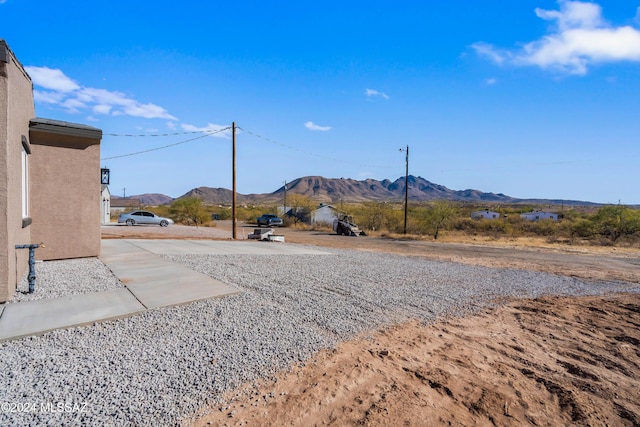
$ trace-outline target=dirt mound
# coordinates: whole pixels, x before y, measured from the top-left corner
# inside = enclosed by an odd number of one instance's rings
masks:
[[[210,410],[210,414],[199,418],[193,425],[247,425],[282,426],[337,425],[399,426],[444,425],[462,426],[475,425],[599,425],[640,426],[640,404],[637,379],[640,375],[640,294],[603,297],[549,297],[532,300],[519,300],[477,316],[448,320],[427,326],[414,322],[396,326],[340,345],[337,349],[320,352],[316,357],[271,381],[256,385],[248,385],[226,396],[226,402]]]

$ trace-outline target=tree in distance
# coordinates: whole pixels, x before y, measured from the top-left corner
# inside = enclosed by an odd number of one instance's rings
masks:
[[[174,201],[169,208],[169,212],[176,222],[188,225],[192,224],[196,226],[201,225],[210,219],[209,215],[203,205],[202,200],[196,197],[185,197]]]

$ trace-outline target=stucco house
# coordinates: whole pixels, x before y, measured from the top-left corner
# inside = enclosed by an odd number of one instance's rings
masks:
[[[16,248],[18,246],[43,243],[35,252],[36,259],[45,260],[97,256],[100,252],[100,182],[98,178],[102,130],[89,126],[35,117],[32,80],[5,41],[0,39],[0,215],[0,303],[9,300],[15,292],[17,285],[28,268],[28,250]]]
[[[471,213],[471,218],[474,219],[499,219],[500,217],[500,213],[493,211],[488,210],[485,210],[481,211],[476,211]]]
[[[523,213],[522,212],[521,217],[529,221],[535,221],[547,219],[551,219],[553,221],[558,221],[558,214],[553,213],[549,212],[538,211],[534,211],[534,212]]]

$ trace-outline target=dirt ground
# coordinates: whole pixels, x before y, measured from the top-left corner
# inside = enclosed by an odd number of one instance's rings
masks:
[[[308,426],[318,425],[417,426],[512,426],[516,425],[547,426],[570,425],[610,426],[640,426],[640,293],[596,297],[556,297],[503,301],[498,307],[470,317],[444,319],[435,324],[425,325],[415,321],[368,333],[332,349],[319,352],[313,359],[260,383],[247,385],[229,393],[221,405],[203,409],[198,417],[185,423],[197,426],[221,425]],[[636,249],[577,247],[548,244],[542,241],[502,241],[437,242],[337,236],[327,232],[278,229],[288,242],[373,251],[384,251],[441,260],[497,267],[512,267],[587,278],[640,282],[640,252]],[[143,227],[103,227],[103,238],[230,238],[230,224],[224,222],[209,230],[172,227],[166,229]],[[252,228],[239,226],[237,236],[242,239]]]
[[[278,376],[276,380],[246,386],[251,392],[235,391],[226,396],[226,401],[192,424],[196,426],[308,426],[323,425],[346,426],[529,426],[587,425],[592,426],[640,426],[640,395],[638,389],[640,374],[640,294],[623,296],[571,298],[548,297],[535,300],[514,301],[503,307],[472,317],[451,319],[427,326],[414,322],[395,326],[339,345],[336,349],[321,351],[310,361]]]

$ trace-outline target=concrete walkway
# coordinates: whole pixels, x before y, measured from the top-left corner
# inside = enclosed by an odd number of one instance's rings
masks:
[[[57,329],[90,324],[94,322],[129,316],[151,309],[177,305],[210,298],[220,298],[241,292],[238,289],[160,257],[164,254],[259,254],[263,255],[284,254],[326,254],[321,251],[278,243],[240,241],[160,240],[111,239],[102,241],[101,259],[126,287],[108,291],[0,305],[0,341],[41,334]]]

